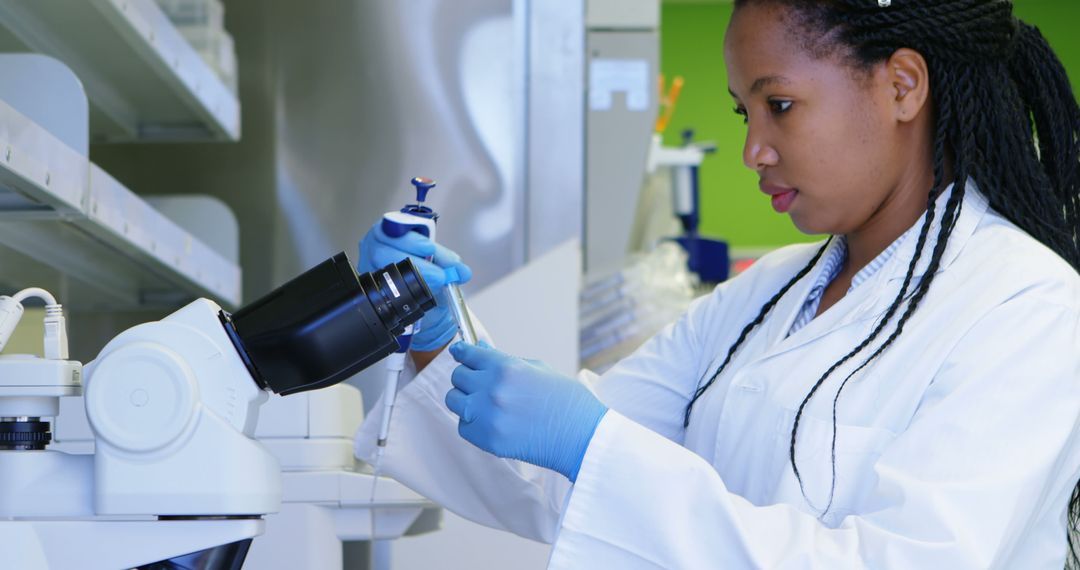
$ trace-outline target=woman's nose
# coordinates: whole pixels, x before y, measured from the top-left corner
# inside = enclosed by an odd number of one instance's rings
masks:
[[[745,166],[751,170],[760,171],[766,167],[775,165],[778,161],[779,157],[777,152],[771,145],[767,144],[759,134],[753,128],[748,129],[746,141],[744,145],[743,156]]]

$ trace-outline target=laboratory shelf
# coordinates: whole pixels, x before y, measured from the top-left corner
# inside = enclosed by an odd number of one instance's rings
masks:
[[[371,473],[338,470],[330,471],[282,472],[283,502],[317,505],[333,511],[338,533],[344,540],[390,540],[409,535],[423,534],[437,529],[441,523],[440,507],[393,479],[385,477],[375,478]]]
[[[240,303],[241,281],[240,268],[161,213],[88,160],[5,102],[0,100],[0,284],[6,288],[36,285],[55,288],[66,300],[66,304],[91,309],[128,309],[154,307],[173,307],[199,296],[211,298],[226,308],[235,308]]]
[[[162,141],[237,141],[240,137],[240,108],[238,99],[202,59],[153,0],[0,0],[0,52],[36,52],[56,58],[71,68],[83,83],[90,102],[91,142]]]

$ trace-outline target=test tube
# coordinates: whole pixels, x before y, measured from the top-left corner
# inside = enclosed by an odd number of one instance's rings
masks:
[[[459,286],[457,283],[450,283],[446,285],[452,312],[461,332],[462,339],[469,344],[476,345],[478,341],[476,332]]]

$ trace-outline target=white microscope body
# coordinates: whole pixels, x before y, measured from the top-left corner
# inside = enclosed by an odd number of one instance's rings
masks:
[[[358,276],[341,253],[231,316],[210,300],[198,299],[163,319],[133,327],[111,340],[83,373],[80,362],[68,360],[62,312],[51,295],[38,289],[47,303],[45,358],[24,355],[0,356],[0,568],[26,570],[88,570],[121,568],[239,570],[253,538],[266,530],[263,516],[280,511],[283,498],[281,466],[273,453],[255,439],[259,409],[270,393],[291,394],[332,386],[394,351],[397,335],[435,304],[430,292],[409,260]],[[0,297],[0,349],[21,315],[23,291],[14,297]],[[46,450],[52,438],[46,417],[71,423],[58,430],[77,435]],[[78,437],[91,429],[92,441]]]
[[[281,499],[280,467],[274,457],[253,439],[259,407],[269,396],[253,382],[218,320],[219,306],[202,298],[160,321],[141,325],[124,332],[108,344],[97,359],[87,367],[85,397],[86,412],[96,438],[95,467],[95,503],[97,514],[198,515],[251,515],[276,512]]]
[[[85,411],[95,435],[95,454],[73,454],[50,450],[16,450],[0,452],[0,519],[0,563],[0,568],[68,568],[127,568],[250,538],[263,532],[264,523],[258,516],[278,511],[281,499],[281,481],[277,459],[252,438],[260,404],[267,399],[267,393],[254,384],[218,320],[219,306],[201,298],[162,320],[137,326],[114,338],[85,370]],[[77,396],[80,389],[79,362],[20,356],[0,356],[0,415],[10,418],[58,416],[60,396]],[[34,385],[14,385],[14,378],[25,379]]]

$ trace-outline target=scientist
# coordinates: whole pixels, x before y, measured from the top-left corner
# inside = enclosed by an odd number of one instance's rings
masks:
[[[435,317],[414,345],[415,376],[399,395],[383,471],[470,519],[554,544],[550,568],[673,569],[758,568],[1063,568],[1078,507],[1075,489],[1080,473],[1080,163],[1077,155],[1080,112],[1062,66],[1038,30],[1013,18],[1011,2],[1000,0],[737,0],[723,50],[735,111],[747,124],[743,161],[760,176],[760,190],[805,233],[832,235],[822,243],[781,248],[692,305],[687,314],[600,378],[566,379],[543,365],[486,348],[454,343],[451,320]],[[360,244],[366,271],[407,255],[436,257],[427,270],[438,283],[439,266],[464,268],[456,256],[415,235],[390,240],[375,227]],[[358,434],[357,453],[370,457],[379,420],[377,412]]]

